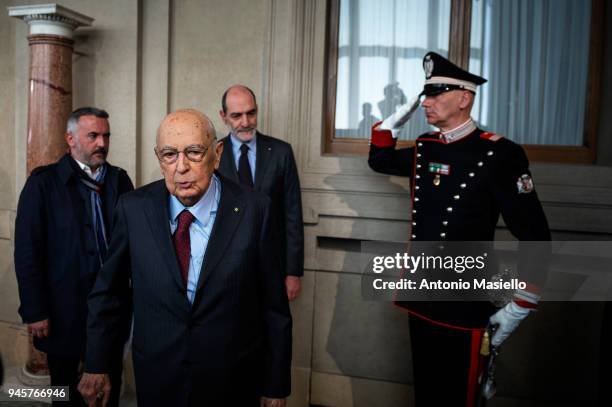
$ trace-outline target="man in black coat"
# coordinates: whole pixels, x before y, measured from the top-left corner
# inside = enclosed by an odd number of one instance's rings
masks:
[[[47,354],[52,386],[70,386],[70,398],[74,405],[78,405],[80,396],[76,389],[80,361],[84,355],[86,340],[87,297],[104,260],[110,236],[110,221],[112,212],[120,195],[134,189],[131,180],[123,169],[111,165],[106,161],[110,140],[108,114],[103,110],[88,107],[75,110],[68,118],[66,138],[70,151],[56,163],[33,170],[21,193],[17,209],[14,259],[21,303],[19,313],[33,336],[34,347]],[[129,326],[129,306],[122,313],[123,333],[114,345],[112,356],[112,380],[116,387],[110,403],[117,406],[122,372],[122,344],[126,339]]]
[[[500,136],[479,129],[470,116],[477,86],[487,81],[462,69],[432,51],[425,55],[423,62],[426,78],[424,90],[414,103],[403,106],[389,118],[373,127],[369,160],[370,167],[377,172],[411,177],[412,203],[412,225],[410,241],[420,242],[468,241],[488,242],[494,239],[495,229],[500,213],[513,236],[522,241],[550,241],[548,224],[535,190],[526,155],[520,146]],[[498,328],[490,342],[495,346],[500,345],[537,304],[539,297],[536,283],[542,283],[544,270],[540,269],[540,275],[530,275],[527,288],[515,291],[514,299],[498,310],[491,303],[470,301],[446,303],[400,301],[396,304],[409,312],[415,382],[415,395],[418,406],[450,405],[471,407],[479,402],[479,386],[484,382],[481,343],[488,324]],[[419,105],[421,95],[425,97],[421,104],[429,123],[439,128],[440,132],[429,132],[418,137],[413,147],[396,149],[396,134]],[[541,251],[536,242],[536,254]]]
[[[156,152],[164,178],[122,196],[115,211],[109,255],[89,298],[88,343],[85,373],[78,388],[91,404],[109,396],[109,351],[117,335],[119,311],[124,303],[133,302],[134,324],[132,348],[138,404],[144,406],[260,406],[283,406],[290,392],[291,318],[278,259],[274,254],[269,199],[264,195],[243,187],[216,173],[224,144],[216,142],[214,129],[209,119],[198,111],[187,109],[168,114],[158,129]],[[133,297],[124,295],[131,279]]]
[[[247,86],[235,85],[225,91],[222,98],[221,118],[230,130],[230,134],[222,140],[225,146],[221,159],[219,170],[224,176],[267,195],[271,199],[275,233],[277,234],[279,245],[278,253],[286,276],[285,282],[289,301],[298,297],[300,289],[300,279],[303,274],[304,252],[304,244],[301,193],[299,179],[293,151],[289,144],[281,140],[257,132],[257,117],[258,109],[254,93]]]

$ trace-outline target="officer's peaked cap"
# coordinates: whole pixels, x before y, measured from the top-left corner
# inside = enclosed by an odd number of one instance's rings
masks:
[[[423,59],[423,67],[426,77],[424,88],[421,94],[427,96],[434,96],[448,91],[461,89],[475,92],[477,86],[486,82],[487,80],[479,76],[473,74],[457,66],[442,56],[434,52],[428,52]]]

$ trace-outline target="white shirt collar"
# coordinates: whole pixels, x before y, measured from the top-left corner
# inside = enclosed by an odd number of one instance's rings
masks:
[[[92,179],[95,180],[101,169],[101,165],[94,171],[92,171],[90,167],[73,157],[72,157],[83,171]]]

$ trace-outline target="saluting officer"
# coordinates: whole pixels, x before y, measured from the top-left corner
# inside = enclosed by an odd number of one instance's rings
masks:
[[[426,78],[424,89],[414,103],[400,107],[397,112],[373,127],[368,165],[375,171],[387,174],[411,177],[412,217],[411,241],[489,241],[493,239],[500,212],[511,233],[519,240],[534,241],[549,241],[550,233],[546,218],[534,188],[527,158],[521,146],[498,135],[480,130],[470,116],[477,87],[487,80],[467,72],[436,53],[430,51],[422,60]],[[479,356],[482,337],[489,323],[498,327],[491,341],[497,347],[536,306],[539,298],[536,286],[529,284],[526,290],[518,290],[511,301],[499,310],[488,302],[419,303],[415,302],[400,302],[396,304],[409,312],[416,400],[418,406],[432,405],[473,406],[480,401],[479,377],[482,373],[483,361]],[[397,133],[420,104],[424,108],[428,123],[440,130],[420,135],[412,148],[395,149]]]

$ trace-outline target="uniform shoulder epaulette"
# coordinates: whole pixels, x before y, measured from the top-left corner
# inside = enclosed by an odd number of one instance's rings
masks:
[[[498,135],[494,133],[487,132],[483,132],[480,136],[480,138],[490,140],[488,141],[496,142],[504,138],[503,136]]]

